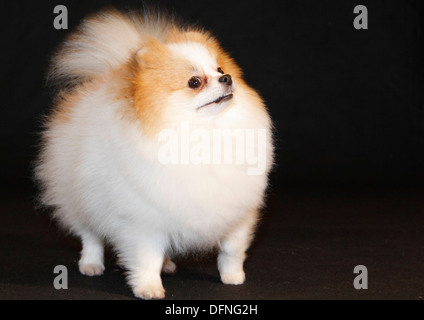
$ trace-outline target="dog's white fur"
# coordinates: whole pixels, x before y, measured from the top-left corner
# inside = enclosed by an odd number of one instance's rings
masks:
[[[160,275],[161,271],[174,273],[176,266],[167,256],[194,250],[203,250],[219,246],[218,268],[224,284],[242,284],[246,278],[243,269],[245,252],[249,246],[267,185],[267,175],[272,163],[272,150],[271,123],[266,111],[258,111],[258,102],[244,86],[237,87],[229,109],[214,116],[199,116],[194,113],[184,113],[184,118],[194,130],[200,127],[211,132],[215,128],[244,129],[267,129],[267,171],[262,175],[247,175],[247,165],[164,165],[159,163],[157,157],[159,145],[157,141],[145,137],[139,123],[131,121],[122,115],[122,110],[128,109],[129,100],[117,98],[112,70],[120,67],[141,47],[143,33],[153,34],[160,39],[162,30],[155,30],[155,21],[148,20],[138,25],[131,19],[127,20],[111,15],[82,25],[85,40],[71,38],[58,54],[50,75],[52,80],[74,82],[90,79],[91,83],[76,91],[80,97],[69,112],[67,121],[48,121],[43,136],[44,142],[35,174],[43,186],[42,202],[55,208],[55,216],[63,226],[82,239],[83,248],[79,265],[80,271],[87,275],[100,275],[103,271],[103,240],[109,241],[116,250],[119,260],[128,271],[128,280],[136,296],[146,299],[165,297]],[[189,44],[172,44],[172,50],[184,52]],[[170,94],[169,104],[175,104],[185,98]],[[208,58],[199,60],[203,69],[211,68]],[[189,52],[196,56],[196,44]]]

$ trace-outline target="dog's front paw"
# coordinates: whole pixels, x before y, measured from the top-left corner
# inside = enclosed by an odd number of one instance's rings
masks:
[[[240,285],[244,283],[245,281],[245,275],[244,271],[239,271],[241,272],[235,272],[231,273],[221,274],[221,280],[224,284],[231,285]]]
[[[134,289],[134,295],[139,298],[146,300],[159,299],[163,299],[165,296],[165,290],[162,285],[155,285],[151,285],[141,286]]]
[[[82,274],[88,276],[97,276],[102,275],[105,268],[102,264],[79,264],[79,269]]]

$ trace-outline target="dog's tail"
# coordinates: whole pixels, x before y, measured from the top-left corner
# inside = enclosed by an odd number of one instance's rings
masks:
[[[163,16],[157,12],[146,11],[142,14],[131,12],[125,14],[114,9],[108,9],[100,13],[86,18],[74,33],[69,36],[59,48],[53,57],[47,77],[47,84],[62,87],[71,87],[88,80],[101,76],[108,71],[120,67],[129,60],[142,45],[144,36],[149,35],[158,38],[163,38],[167,29],[172,25],[172,20],[167,16]]]

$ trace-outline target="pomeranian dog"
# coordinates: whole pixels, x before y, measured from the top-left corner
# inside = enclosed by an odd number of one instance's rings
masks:
[[[42,145],[35,172],[41,187],[41,203],[54,209],[54,217],[66,230],[82,239],[82,248],[79,269],[82,274],[90,276],[102,275],[104,268],[104,243],[109,243],[115,250],[119,262],[127,272],[127,280],[136,297],[147,299],[162,299],[165,294],[160,273],[174,273],[177,267],[171,259],[179,254],[218,249],[218,268],[223,284],[238,285],[245,281],[243,265],[264,200],[273,159],[272,124],[263,100],[243,79],[241,70],[210,33],[199,28],[184,25],[164,14],[144,11],[139,13],[108,9],[85,19],[76,31],[70,34],[54,55],[47,79],[58,88],[52,113],[47,117],[42,137]]]

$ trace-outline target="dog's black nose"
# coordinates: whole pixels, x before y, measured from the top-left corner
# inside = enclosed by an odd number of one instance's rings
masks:
[[[232,85],[232,77],[228,74],[226,74],[224,75],[219,78],[219,82],[223,83],[229,86]]]

